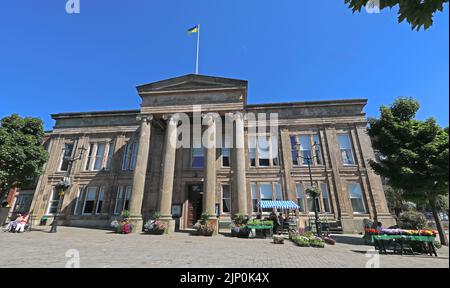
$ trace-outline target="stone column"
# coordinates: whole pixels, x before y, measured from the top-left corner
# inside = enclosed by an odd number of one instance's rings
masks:
[[[144,192],[149,152],[150,147],[151,127],[151,121],[154,117],[151,115],[138,115],[137,119],[140,123],[140,131],[138,152],[136,162],[133,179],[132,192],[129,205],[130,219],[130,222],[134,225],[133,232],[140,233],[143,227],[143,221],[141,211]]]
[[[203,206],[203,213],[211,214],[211,221],[214,222],[216,229],[216,235],[218,231],[218,223],[215,211],[216,197],[216,184],[217,180],[216,161],[216,118],[219,117],[217,113],[208,113],[203,116],[203,124],[207,125],[207,129],[204,133],[203,138],[203,144],[205,148],[205,160],[204,171],[205,179],[204,183]]]
[[[166,128],[164,156],[163,157],[163,168],[162,166],[163,176],[159,202],[159,207],[161,215],[161,221],[165,222],[167,225],[166,233],[170,233],[174,232],[175,222],[172,217],[171,210],[172,206],[173,186],[175,166],[176,153],[177,137],[177,129],[178,121],[177,116],[173,115],[164,115],[163,117],[167,122]]]
[[[247,215],[247,205],[246,172],[246,163],[245,146],[244,123],[244,114],[239,112],[235,114],[235,126],[236,124],[235,133],[235,166],[234,164],[235,169],[234,173],[237,201],[237,213]]]

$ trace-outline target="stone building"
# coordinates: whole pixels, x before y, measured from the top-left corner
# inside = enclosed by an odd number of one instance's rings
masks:
[[[48,133],[50,158],[39,181],[31,208],[37,222],[44,215],[55,215],[60,197],[53,187],[64,177],[69,176],[73,184],[63,199],[59,220],[62,225],[90,227],[105,227],[124,210],[129,210],[132,221],[139,227],[157,210],[172,228],[183,229],[191,227],[204,211],[217,216],[219,223],[229,223],[231,215],[238,213],[253,214],[258,213],[258,202],[262,200],[294,200],[300,207],[296,214],[304,226],[312,213],[313,201],[303,192],[311,183],[305,156],[312,156],[311,171],[313,181],[322,191],[318,204],[321,216],[343,228],[344,232],[357,232],[362,230],[363,219],[376,219],[386,225],[394,224],[388,210],[381,180],[370,168],[368,162],[374,155],[370,139],[366,132],[366,119],[363,109],[368,101],[362,99],[247,105],[247,81],[197,75],[187,75],[136,87],[142,101],[141,108],[137,110],[52,114],[56,123],[53,130]],[[193,119],[193,105],[200,105],[202,113],[218,113],[221,117],[231,112],[237,112],[232,131],[245,135],[232,140],[246,148],[175,148],[168,143],[177,138],[178,121],[172,116],[176,113],[186,113]],[[278,113],[277,133],[256,139],[249,134],[251,123],[244,117],[245,113]],[[215,128],[216,118],[210,117],[202,129]],[[211,129],[213,138],[217,129]]]

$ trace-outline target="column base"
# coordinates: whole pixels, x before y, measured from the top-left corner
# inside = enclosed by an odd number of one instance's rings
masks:
[[[143,220],[141,216],[130,216],[128,219],[129,223],[131,223],[133,228],[132,229],[132,233],[142,233],[143,229]]]
[[[175,220],[170,217],[162,217],[161,216],[160,221],[165,224],[167,228],[166,227],[165,234],[171,234],[175,232]]]

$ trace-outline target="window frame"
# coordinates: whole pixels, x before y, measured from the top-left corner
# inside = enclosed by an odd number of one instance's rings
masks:
[[[257,133],[254,135],[248,135],[248,139],[247,141],[248,145],[249,161],[249,168],[263,168],[280,167],[280,145],[279,143],[280,139],[279,134],[275,135],[271,133]],[[259,149],[260,145],[259,139],[263,139],[268,142],[269,148],[269,157],[268,159],[269,165],[261,165],[260,153]],[[276,137],[276,145],[277,150],[276,157],[274,157],[274,148],[273,141],[274,143],[273,137]],[[254,153],[254,158],[251,157]],[[254,166],[252,160],[252,158],[254,161]]]
[[[293,167],[304,167],[308,166],[308,165],[302,151],[309,151],[312,158],[311,166],[315,166],[319,167],[324,166],[323,149],[320,134],[318,131],[314,131],[305,133],[294,132],[289,135],[290,139],[292,163]],[[301,139],[303,137],[308,137],[309,143],[309,150],[302,150]],[[300,144],[300,155],[297,151],[294,145],[296,144]],[[297,160],[293,158],[294,153],[297,157]],[[316,146],[316,140],[320,141]]]
[[[352,208],[353,214],[358,215],[364,215],[368,213],[368,208],[366,202],[365,194],[361,182],[357,181],[347,181],[346,184],[347,195],[348,195],[350,202]],[[358,198],[352,197],[349,189],[349,185],[353,185],[351,184],[358,185],[361,197],[362,198]],[[352,199],[359,199],[361,200],[364,211],[363,212],[357,211],[356,212],[353,206]]]
[[[354,149],[354,145],[353,145],[351,132],[338,132],[336,136],[338,144],[339,149],[339,153],[341,161],[341,164],[345,166],[352,166],[356,165],[356,161]],[[348,140],[348,144],[351,146],[348,148],[342,148],[341,136],[346,136]],[[343,155],[344,150],[346,153],[349,151],[351,158],[351,163],[345,163]]]

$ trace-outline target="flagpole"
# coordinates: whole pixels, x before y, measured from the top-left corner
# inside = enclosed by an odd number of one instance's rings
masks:
[[[200,24],[198,24],[197,42],[197,46],[196,63],[196,73],[198,76],[199,66],[199,57],[200,41]]]

